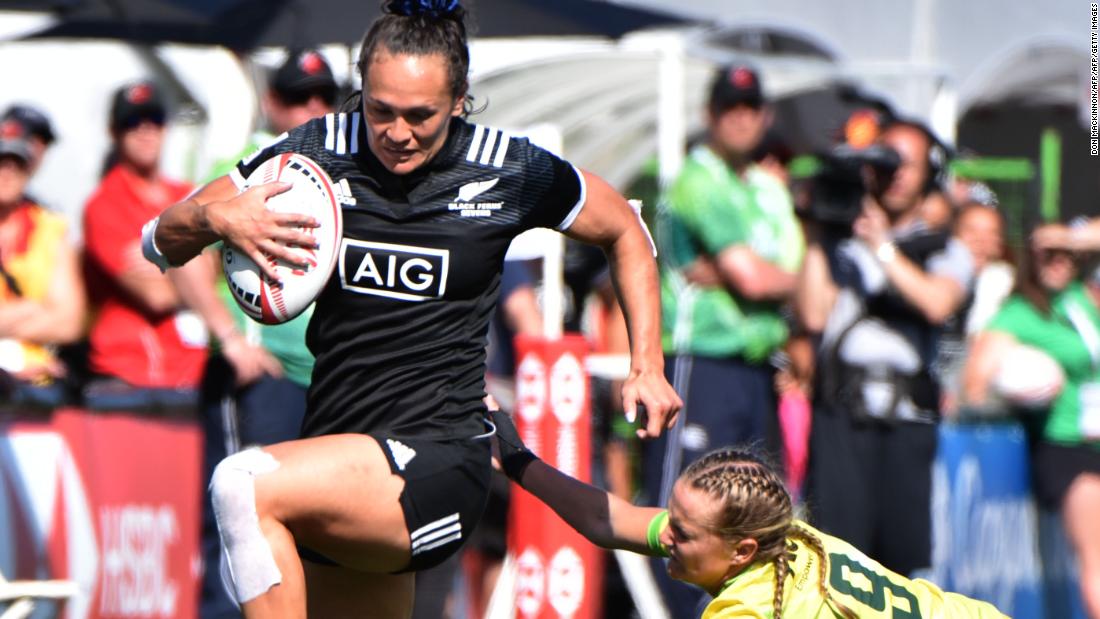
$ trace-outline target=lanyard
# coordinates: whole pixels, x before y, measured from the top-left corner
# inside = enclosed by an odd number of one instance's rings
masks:
[[[1094,369],[1100,368],[1100,331],[1088,316],[1086,311],[1077,301],[1066,303],[1066,314],[1075,329],[1081,337],[1089,351],[1093,364]]]

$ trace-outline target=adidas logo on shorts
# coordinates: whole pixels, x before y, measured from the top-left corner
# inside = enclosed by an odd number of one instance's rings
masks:
[[[443,518],[436,520],[417,529],[410,534],[412,555],[415,556],[421,553],[461,540],[462,536],[460,516],[457,512]]]
[[[404,471],[408,463],[417,455],[415,450],[396,440],[390,439],[386,439],[386,443],[390,450],[396,465],[400,471]]]

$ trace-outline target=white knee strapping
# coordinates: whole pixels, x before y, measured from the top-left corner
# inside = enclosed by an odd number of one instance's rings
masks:
[[[281,581],[281,575],[274,558],[271,548],[261,530],[255,504],[254,477],[276,470],[280,465],[271,455],[257,448],[250,448],[228,457],[220,462],[213,473],[210,488],[213,508],[226,557],[236,601],[242,604],[260,596]]]

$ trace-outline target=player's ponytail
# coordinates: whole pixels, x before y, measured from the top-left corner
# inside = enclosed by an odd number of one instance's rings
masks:
[[[786,578],[790,573],[790,565],[788,559],[783,552],[773,559],[775,571],[775,581],[773,599],[773,619],[782,619],[782,610],[784,590]]]
[[[827,582],[828,560],[823,544],[817,536],[800,526],[793,524],[788,535],[792,538],[797,538],[818,555],[820,593],[831,604],[832,608],[846,619],[858,619],[857,614],[838,600],[831,596],[825,584]]]
[[[468,113],[472,104],[468,94],[469,53],[465,23],[466,11],[458,0],[388,0],[382,3],[383,15],[374,21],[363,40],[357,66],[364,83],[371,63],[379,53],[404,54],[418,56],[438,54],[444,58],[447,64],[450,93],[456,99],[467,95],[466,107]],[[343,106],[346,111],[351,105],[350,101]]]
[[[383,5],[386,13],[408,16],[424,15],[434,18],[451,18],[460,21],[464,15],[464,10],[458,0],[390,0]]]

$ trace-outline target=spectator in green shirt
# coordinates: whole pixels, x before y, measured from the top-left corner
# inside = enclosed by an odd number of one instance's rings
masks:
[[[981,406],[989,401],[990,384],[1007,352],[1013,345],[1022,344],[1044,351],[1060,365],[1065,377],[1063,387],[1045,412],[1033,453],[1034,491],[1040,503],[1061,513],[1065,529],[1077,555],[1082,596],[1089,616],[1100,617],[1100,529],[1096,524],[1100,519],[1100,268],[1086,282],[1079,279],[1074,249],[1100,251],[1100,225],[1072,230],[1058,225],[1041,227],[1034,235],[1031,258],[1024,266],[1015,295],[1011,296],[976,341],[965,371],[967,397],[971,404]]]
[[[666,436],[645,444],[643,455],[644,486],[651,505],[665,505],[675,480],[686,466],[716,446],[777,438],[776,405],[770,356],[785,343],[789,330],[779,308],[792,293],[805,246],[788,189],[780,179],[752,161],[773,116],[764,99],[758,74],[746,66],[721,68],[711,85],[708,108],[707,141],[690,151],[680,174],[661,199],[657,225],[657,239],[661,261],[663,336],[666,375],[685,402],[677,423]],[[700,595],[655,569],[673,616],[690,616]]]

